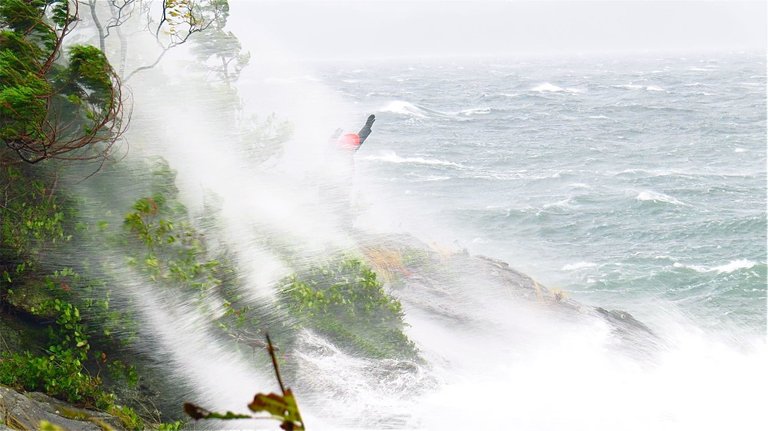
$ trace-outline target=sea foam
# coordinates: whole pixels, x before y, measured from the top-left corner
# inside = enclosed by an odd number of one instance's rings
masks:
[[[546,82],[536,86],[531,89],[531,91],[542,93],[551,93],[562,92],[574,94],[579,93],[584,93],[585,90],[577,88],[565,88]]]
[[[746,259],[737,259],[722,265],[712,267],[708,267],[700,265],[684,264],[677,262],[673,263],[673,267],[693,270],[701,273],[712,272],[716,272],[720,274],[731,273],[744,269],[749,269],[755,266],[757,263]]]
[[[421,118],[427,118],[426,111],[409,102],[397,100],[398,101],[392,101],[380,109],[378,110],[381,112],[387,112]]]
[[[458,163],[437,159],[418,157],[402,157],[394,152],[385,152],[380,154],[365,157],[364,160],[379,161],[390,163],[407,163],[427,165],[431,165],[448,166],[456,168],[464,168],[464,166]]]
[[[635,199],[639,201],[660,202],[676,205],[686,206],[686,204],[672,197],[662,193],[651,191],[642,191],[637,195]]]

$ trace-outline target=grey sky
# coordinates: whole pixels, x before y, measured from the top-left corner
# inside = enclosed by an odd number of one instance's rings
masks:
[[[516,55],[605,52],[629,53],[647,51],[693,52],[715,50],[738,51],[766,51],[766,2],[666,1],[462,1],[358,1],[229,0],[233,7],[229,27],[249,44],[259,43],[301,58],[316,59],[485,55]]]

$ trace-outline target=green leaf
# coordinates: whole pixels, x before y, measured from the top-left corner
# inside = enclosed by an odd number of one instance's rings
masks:
[[[293,430],[302,430],[303,428],[300,415],[296,401],[290,389],[286,389],[284,397],[274,393],[266,394],[259,393],[255,395],[254,399],[248,406],[251,411],[256,412],[266,412],[275,417],[287,422],[293,423]]]

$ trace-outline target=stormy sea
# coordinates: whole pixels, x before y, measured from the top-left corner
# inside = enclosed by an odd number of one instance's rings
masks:
[[[635,348],[614,350],[616,334],[601,324],[574,324],[506,302],[502,289],[466,268],[456,288],[425,287],[416,276],[393,294],[403,301],[408,333],[429,363],[420,372],[382,376],[381,366],[343,355],[306,355],[308,386],[336,395],[310,397],[308,410],[327,427],[345,429],[683,429],[761,429],[757,392],[766,381],[766,98],[765,56],[734,53],[717,55],[671,56],[445,59],[313,64],[290,71],[265,67],[241,79],[240,89],[258,102],[293,117],[315,119],[330,133],[338,126],[355,132],[369,113],[377,115],[372,134],[354,157],[354,170],[344,178],[352,189],[352,214],[347,221],[356,230],[413,235],[436,250],[486,257],[506,264],[574,303],[627,313],[656,339],[649,350],[645,338],[628,341]],[[322,118],[340,104],[349,113],[346,124],[327,124]]]

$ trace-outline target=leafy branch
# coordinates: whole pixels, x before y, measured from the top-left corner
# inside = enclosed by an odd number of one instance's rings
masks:
[[[151,31],[161,51],[157,58],[150,64],[136,68],[125,77],[126,82],[137,73],[155,67],[170,50],[184,44],[193,34],[204,32],[216,23],[225,18],[228,13],[229,7],[226,0],[163,0],[160,13],[160,19],[155,22],[151,9],[146,6],[147,29]]]
[[[81,160],[106,160],[114,143],[121,137],[127,127],[129,115],[124,117],[124,104],[120,80],[101,50],[88,45],[74,45],[67,48],[68,56],[66,63],[60,59],[64,51],[64,39],[74,28],[78,20],[78,3],[67,0],[37,1],[3,0],[0,11],[0,141],[23,161],[32,164],[48,159]]]
[[[271,416],[255,416],[248,414],[241,414],[228,411],[224,413],[213,412],[191,403],[184,403],[184,412],[195,420],[216,419],[222,420],[245,419],[272,419],[281,421],[280,428],[287,431],[301,431],[305,430],[296,400],[290,388],[285,388],[280,373],[273,345],[267,333],[267,348],[282,395],[271,393],[267,394],[257,393],[252,402],[248,404],[248,408],[255,413],[266,413]]]

